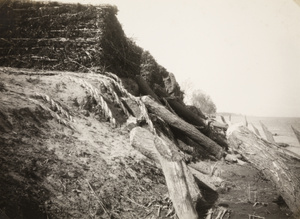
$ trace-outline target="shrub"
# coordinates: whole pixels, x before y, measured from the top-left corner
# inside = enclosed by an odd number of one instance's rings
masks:
[[[192,93],[192,95],[191,100],[192,104],[198,108],[200,108],[201,111],[207,114],[212,114],[216,113],[217,108],[216,107],[216,106],[209,95],[200,90],[197,90]]]

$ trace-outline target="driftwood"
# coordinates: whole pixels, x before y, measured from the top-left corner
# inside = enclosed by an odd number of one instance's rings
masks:
[[[171,126],[183,132],[189,137],[200,144],[202,146],[210,153],[212,154],[219,159],[223,156],[224,152],[221,146],[220,146],[215,142],[206,136],[204,135],[192,125],[186,122],[177,116],[172,113],[163,106],[159,104],[153,100],[148,96],[145,96],[141,98],[142,101],[150,111],[160,117],[167,123]]]
[[[207,119],[207,115],[206,117],[201,110],[195,106],[193,105],[186,105],[186,108],[191,111],[195,114],[203,119]]]
[[[130,114],[132,114],[134,117],[139,118],[140,118],[142,113],[141,110],[138,105],[136,101],[131,98],[121,98],[122,101],[125,107],[126,107]]]
[[[158,97],[150,87],[146,81],[144,80],[142,76],[138,75],[139,76],[135,76],[137,77],[135,78],[140,90],[143,95],[149,95],[159,103],[161,103]]]
[[[154,143],[155,136],[149,131],[140,127],[136,127],[131,130],[130,135],[130,141],[132,146],[146,157],[155,162],[158,168],[162,168],[160,162],[159,158],[159,154]],[[200,181],[215,191],[216,189],[214,183],[219,183],[223,181],[222,179],[214,175],[214,165],[207,162],[201,161],[191,162],[187,164],[188,168],[194,176]],[[191,193],[192,198],[196,204],[196,200],[200,200],[204,201],[200,192],[196,190],[190,190],[192,191],[196,191]],[[185,147],[187,147],[187,144],[179,140],[179,144],[185,144]]]
[[[267,140],[268,141],[275,144],[276,143],[272,134],[264,124],[260,121],[260,123],[261,125]]]
[[[214,141],[223,147],[227,147],[227,143],[226,142],[219,134],[214,132],[209,126],[220,129],[224,131],[226,131],[228,127],[228,125],[220,123],[216,121],[209,122],[206,120],[195,114],[184,105],[176,100],[174,99],[170,99],[170,98],[167,100],[169,104],[178,116],[187,122],[193,125],[200,131]]]
[[[225,131],[227,130],[228,126],[228,124],[219,122],[214,120],[210,123],[210,126],[212,126],[216,128],[221,129]]]
[[[256,135],[261,136],[258,129],[251,123],[251,125],[253,128]]]
[[[294,133],[295,134],[298,141],[300,144],[300,131],[299,131],[292,126],[291,127]]]
[[[188,154],[192,155],[192,160],[196,160],[201,159],[201,160],[210,158],[208,159],[216,160],[216,158],[206,152],[204,148],[202,148],[200,144],[188,137],[183,133],[177,130],[173,130],[174,135],[176,138],[177,143],[178,141],[178,146],[180,150]]]
[[[179,218],[189,218],[194,219],[198,218],[198,214],[196,211],[196,205],[197,201],[200,196],[200,191],[196,183],[192,174],[191,174],[181,156],[177,152],[172,150],[173,144],[171,141],[166,138],[162,139],[162,138],[156,136],[155,141],[155,145],[160,155],[160,163],[161,163],[169,193],[170,198],[172,201],[177,214]],[[197,195],[197,190],[199,192]]]
[[[226,124],[228,124],[225,119],[224,116],[220,115],[223,123]]]
[[[218,187],[216,186],[221,185],[221,183],[225,181],[221,178],[217,176],[216,177],[215,171],[217,168],[213,165],[206,162],[200,161],[199,162],[191,163],[188,164],[188,166],[193,175],[203,183],[207,186],[214,191],[217,191]],[[217,167],[219,168],[217,169],[223,169],[221,168]]]
[[[222,146],[222,147],[227,149],[228,147],[227,139],[218,133],[213,131],[210,131],[209,135],[207,136],[219,145]],[[227,129],[225,130],[224,128],[223,131],[226,131]]]
[[[173,109],[169,104],[166,98],[162,98],[166,108],[175,115],[177,115],[175,111]]]
[[[300,160],[285,153],[285,150],[280,148],[275,144],[268,142],[262,139],[256,135],[247,128],[243,126],[239,126],[235,125],[230,127],[227,132],[229,142],[231,147],[236,151],[244,156],[250,163],[264,174],[266,178],[272,181],[287,204],[293,213],[297,213],[300,209],[300,188],[300,179],[299,172]]]
[[[203,127],[203,129],[205,129],[207,128],[207,124],[206,120],[198,116],[188,109],[182,104],[180,103],[176,100],[172,99],[169,99],[167,100],[169,104],[176,113],[179,116],[189,123],[194,125],[197,126]]]
[[[246,127],[248,127],[248,121],[246,116],[244,116],[245,124]]]
[[[184,103],[181,103],[175,99],[168,98],[167,100],[169,104],[176,113],[176,114],[182,118],[187,122],[197,127],[201,132],[207,134],[207,136],[210,132],[208,125],[227,131],[228,125],[225,120],[223,116],[222,117],[224,120],[224,124],[216,121],[214,120],[210,121],[206,119],[201,110],[196,108],[196,109],[199,113],[197,114],[192,111],[196,110],[190,110],[191,106],[187,107]]]
[[[165,89],[166,88],[163,88],[159,85],[155,83],[154,82],[153,89],[154,93],[158,96],[161,97],[165,97],[165,98],[169,96],[169,95]]]
[[[198,218],[198,215],[195,209],[197,202],[201,199],[203,199],[202,195],[198,187],[192,174],[186,165],[182,158],[182,155],[178,151],[177,147],[167,137],[163,136],[156,136],[146,129],[140,127],[136,127],[131,131],[130,136],[131,145],[138,150],[143,154],[150,158],[159,163],[163,171],[166,181],[169,193],[169,195],[178,216],[180,218],[189,219]]]
[[[141,153],[148,158],[153,161],[160,166],[159,158],[159,154],[154,144],[154,140],[155,136],[149,131],[143,128],[139,127],[136,127],[132,129],[130,133],[130,142],[133,147]]]

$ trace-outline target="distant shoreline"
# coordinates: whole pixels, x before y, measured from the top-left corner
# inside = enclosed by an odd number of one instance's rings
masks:
[[[255,115],[247,115],[236,113],[218,112],[217,111],[216,116],[233,116],[240,117],[238,116],[245,117],[243,116],[249,117],[264,118],[289,118],[294,119],[292,118],[299,119],[300,119],[300,116],[297,117],[293,116],[265,116],[259,115],[261,116]]]

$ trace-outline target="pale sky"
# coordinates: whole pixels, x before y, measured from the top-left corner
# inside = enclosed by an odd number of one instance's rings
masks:
[[[118,18],[127,36],[133,38],[138,45],[149,51],[159,63],[175,75],[180,85],[189,81],[191,89],[201,89],[210,95],[217,106],[219,112],[232,112],[260,116],[279,116],[300,117],[300,7],[293,0],[109,0],[89,0],[85,1],[65,0],[64,1],[96,4],[109,3],[116,5],[119,9]]]

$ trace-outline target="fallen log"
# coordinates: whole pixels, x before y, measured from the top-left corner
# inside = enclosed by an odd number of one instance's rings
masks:
[[[150,87],[146,81],[144,80],[142,76],[138,75],[136,77],[136,81],[143,96],[144,95],[149,95],[155,100],[159,103],[161,103],[158,97]]]
[[[196,205],[200,199],[204,199],[198,187],[192,174],[186,165],[182,158],[182,155],[178,151],[177,147],[165,136],[156,136],[146,129],[140,127],[136,127],[131,131],[130,136],[131,145],[138,150],[143,154],[157,162],[159,162],[164,173],[165,178],[169,193],[170,198],[172,201],[177,214],[179,218],[187,219],[191,218],[198,218],[198,215],[195,209]]]
[[[299,168],[300,160],[286,153],[284,149],[282,149],[275,144],[265,141],[256,135],[247,128],[243,126],[234,125],[229,127],[227,134],[230,147],[234,150],[243,155],[250,163],[264,174],[267,179],[271,180],[293,213],[296,213],[300,211],[300,174],[299,176],[300,170]]]
[[[167,98],[169,95],[165,89],[166,88],[163,88],[159,85],[155,83],[154,82],[153,90],[154,92],[157,96]]]
[[[225,134],[223,136],[216,132],[212,131],[208,134],[208,137],[218,144],[218,145],[222,146],[222,147],[227,149],[228,147],[227,139],[224,137],[223,137]],[[226,130],[223,129],[224,132],[226,132],[227,128]],[[215,126],[214,128],[216,128]]]
[[[179,116],[189,123],[194,125],[197,126],[202,126],[204,130],[205,129],[206,129],[208,124],[206,120],[198,116],[184,106],[184,105],[173,99],[167,99],[167,100],[169,104],[176,113]]]
[[[248,121],[246,116],[244,116],[245,124],[246,127],[248,127]]]
[[[132,129],[130,133],[130,144],[137,150],[141,153],[148,158],[153,161],[160,166],[159,158],[159,154],[154,144],[154,140],[155,136],[149,131],[146,129],[140,127],[136,127]]]
[[[191,111],[195,114],[203,119],[207,119],[207,115],[206,117],[201,110],[195,106],[193,105],[186,105],[186,108]]]
[[[169,99],[171,98],[167,99],[167,100],[172,109],[173,109],[178,116],[187,122],[195,126],[199,131],[207,136],[221,146],[226,148],[228,146],[227,145],[226,141],[219,136],[217,132],[216,134],[210,127],[211,126],[215,128],[222,129],[220,130],[226,131],[228,127],[228,125],[223,124],[216,121],[208,122],[208,120],[204,119],[190,111],[187,107],[176,100],[174,99]]]
[[[136,101],[131,98],[121,98],[122,101],[125,106],[131,115],[132,114],[134,117],[139,118],[140,118],[142,113],[141,114],[141,110],[138,106],[136,102]]]
[[[196,205],[200,197],[203,198],[193,176],[190,172],[182,158],[182,156],[177,152],[172,150],[173,144],[171,141],[166,138],[163,139],[157,136],[156,136],[154,141],[156,148],[160,154],[159,158],[161,163],[169,193],[170,198],[172,201],[177,214],[180,219],[183,218],[189,219],[198,218],[198,214],[196,211]]]
[[[228,127],[228,126],[227,122],[226,125],[224,122],[224,124],[214,120],[209,124],[212,126],[219,129],[226,131]]]
[[[253,128],[255,133],[257,136],[261,136],[258,129],[252,124],[251,124]]]
[[[166,98],[162,98],[166,108],[171,112],[176,115],[177,115],[175,111],[173,109],[169,104]]]
[[[272,134],[264,124],[260,121],[260,123],[261,125],[267,140],[268,141],[275,144],[276,143]]]
[[[160,117],[167,123],[171,126],[174,127],[183,132],[189,137],[203,146],[208,152],[212,154],[217,158],[219,159],[223,157],[224,152],[221,146],[220,146],[215,142],[206,136],[204,135],[192,125],[184,121],[184,120],[177,116],[172,113],[163,106],[153,100],[148,96],[143,96],[141,99],[142,101],[150,111]]]
[[[136,127],[131,130],[130,135],[130,141],[132,146],[142,154],[146,157],[155,162],[158,168],[162,168],[160,162],[159,158],[159,154],[154,143],[155,136],[151,132],[146,129],[140,127]],[[201,161],[191,162],[187,165],[192,174],[200,181],[215,191],[216,189],[214,183],[219,183],[223,181],[222,179],[214,175],[214,165],[207,162]],[[201,190],[199,196],[199,191],[192,190],[191,196],[195,203],[198,200],[202,200]],[[187,146],[184,142],[180,142],[186,146]]]
[[[206,152],[204,148],[200,147],[202,146],[190,138],[188,137],[183,133],[178,130],[173,129],[172,131],[176,137],[176,141],[178,142],[178,148],[182,151],[191,156],[191,159],[192,161],[197,160],[202,160],[207,159],[216,160],[216,158]]]
[[[225,119],[224,116],[220,115],[221,118],[223,123],[226,124],[228,124]]]

